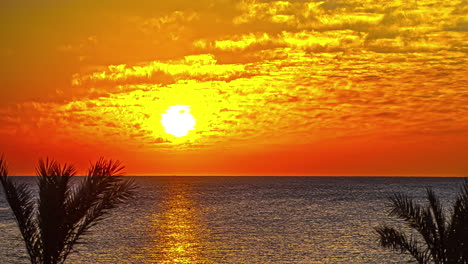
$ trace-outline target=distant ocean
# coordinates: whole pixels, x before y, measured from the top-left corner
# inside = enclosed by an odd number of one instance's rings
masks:
[[[387,216],[388,196],[395,192],[404,192],[421,201],[425,202],[425,187],[432,187],[445,203],[451,202],[464,180],[460,178],[372,177],[136,177],[136,181],[140,188],[137,197],[127,206],[118,210],[108,219],[94,227],[93,231],[68,259],[67,263],[263,263],[402,263],[407,259],[396,253],[379,248],[374,227],[382,223],[397,224],[394,219]],[[14,219],[2,193],[0,193],[0,263],[28,263],[24,246]],[[33,177],[16,177],[17,180],[34,183]]]

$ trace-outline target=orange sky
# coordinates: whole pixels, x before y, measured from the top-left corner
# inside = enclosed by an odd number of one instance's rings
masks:
[[[253,175],[468,175],[468,126],[467,5],[462,1],[425,0],[421,1],[356,0],[294,1],[173,0],[169,1],[131,0],[43,0],[2,0],[0,5],[0,145],[14,175],[32,174],[38,158],[47,156],[82,167],[101,156],[123,160],[128,174]],[[195,129],[184,137],[175,137],[166,133],[160,121],[162,113],[174,105],[187,105],[196,121]]]

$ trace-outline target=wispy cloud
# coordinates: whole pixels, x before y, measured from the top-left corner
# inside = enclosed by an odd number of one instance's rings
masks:
[[[118,65],[111,65],[100,71],[91,72],[90,74],[75,74],[72,80],[72,84],[76,86],[94,84],[99,84],[99,82],[104,82],[117,84],[128,83],[158,83],[163,84],[174,83],[180,80],[186,80],[195,79],[203,81],[212,80],[229,80],[255,74],[255,73],[246,70],[246,65],[226,64],[218,64],[213,55],[207,54],[186,56],[183,60],[162,62],[158,61],[143,63],[133,66],[128,66],[124,64]]]

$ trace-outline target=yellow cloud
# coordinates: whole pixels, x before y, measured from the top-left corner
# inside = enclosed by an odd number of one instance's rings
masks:
[[[280,24],[284,23],[291,25],[297,25],[299,20],[310,19],[314,19],[314,17],[323,12],[320,8],[320,3],[302,3],[286,1],[258,2],[260,1],[248,0],[250,1],[243,1],[236,6],[242,13],[241,15],[234,18],[233,21],[234,24],[240,24],[251,23],[257,21],[262,21]]]
[[[236,36],[231,37],[230,39],[215,41],[213,46],[221,50],[241,50],[245,49],[251,45],[256,44],[260,42],[266,42],[271,40],[270,36],[269,35],[265,33],[261,34],[255,34],[251,33],[251,34]]]
[[[308,30],[303,30],[298,32],[292,32],[284,31],[278,34],[272,35],[264,33],[228,36],[228,38],[210,42],[206,40],[199,40],[193,43],[194,46],[203,50],[216,50],[238,52],[249,50],[273,50],[279,47],[288,48],[314,50],[319,52],[323,52],[340,49],[349,49],[363,47],[366,35],[350,30],[337,30],[321,32]]]
[[[284,32],[280,38],[280,40],[292,47],[298,47],[302,48],[318,46],[341,47],[341,43],[356,43],[356,46],[360,46],[361,44],[360,36],[352,31],[350,30],[341,30],[339,31],[316,32],[312,31],[304,31],[296,33]]]
[[[184,29],[182,25],[201,19],[198,13],[193,11],[175,11],[166,15],[162,15],[148,18],[146,17],[130,17],[128,18],[130,22],[138,25],[138,29],[146,34],[151,35],[155,34],[156,32],[172,30],[177,32]]]
[[[238,74],[242,74],[245,70],[245,65],[227,64],[218,64],[213,55],[209,54],[195,55],[185,56],[183,60],[176,60],[163,62],[159,61],[155,61],[147,63],[142,63],[141,65],[129,66],[125,64],[115,65],[110,65],[104,70],[93,72],[89,74],[75,74],[72,80],[72,84],[76,86],[89,82],[104,81],[110,81],[114,82],[139,79],[144,81],[149,79],[157,82],[159,77],[164,78],[159,74],[162,73],[174,77],[179,80],[195,78],[210,79],[228,79]],[[153,80],[154,75],[156,79]]]
[[[416,50],[420,47],[420,51],[431,51],[449,48],[456,40],[428,41],[431,35],[437,34],[447,28],[458,28],[460,24],[463,4],[459,1],[442,2],[434,0],[416,2],[384,1],[367,2],[357,1],[326,1],[314,3],[309,3],[278,1],[267,2],[253,1],[242,1],[237,7],[242,13],[232,21],[236,24],[252,24],[252,27],[264,25],[260,27],[266,32],[257,32],[256,35],[268,34],[274,42],[276,31],[284,32],[289,44],[294,43],[298,46],[309,46],[314,42],[330,43],[330,40],[325,40],[326,36],[314,36],[315,40],[309,37],[308,41],[299,39],[292,40],[287,35],[295,35],[298,31],[313,32],[340,31],[349,34],[346,30],[351,30],[367,36],[367,45],[362,45],[361,48],[371,47],[372,50],[377,51],[381,50],[387,52],[392,50],[399,51],[404,46],[409,46],[408,50]],[[244,41],[238,48],[255,45],[255,43]],[[265,41],[257,37],[256,42],[260,43]],[[223,42],[228,43],[228,39],[222,39]],[[353,39],[353,48],[357,43]],[[241,43],[229,43],[233,45]]]

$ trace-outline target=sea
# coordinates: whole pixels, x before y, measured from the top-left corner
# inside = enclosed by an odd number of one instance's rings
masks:
[[[76,247],[65,263],[234,263],[238,264],[251,263],[404,263],[411,259],[403,254],[379,247],[375,227],[384,224],[404,228],[398,220],[388,215],[390,196],[396,192],[405,193],[420,203],[425,203],[426,188],[432,188],[441,199],[448,214],[450,204],[455,198],[463,182],[463,178],[432,177],[242,177],[134,177],[138,187],[136,197],[125,205],[116,209],[104,220],[92,228],[90,233]],[[1,190],[0,192],[0,263],[28,263],[27,254],[14,218]],[[13,179],[35,185],[35,177],[14,177]]]

